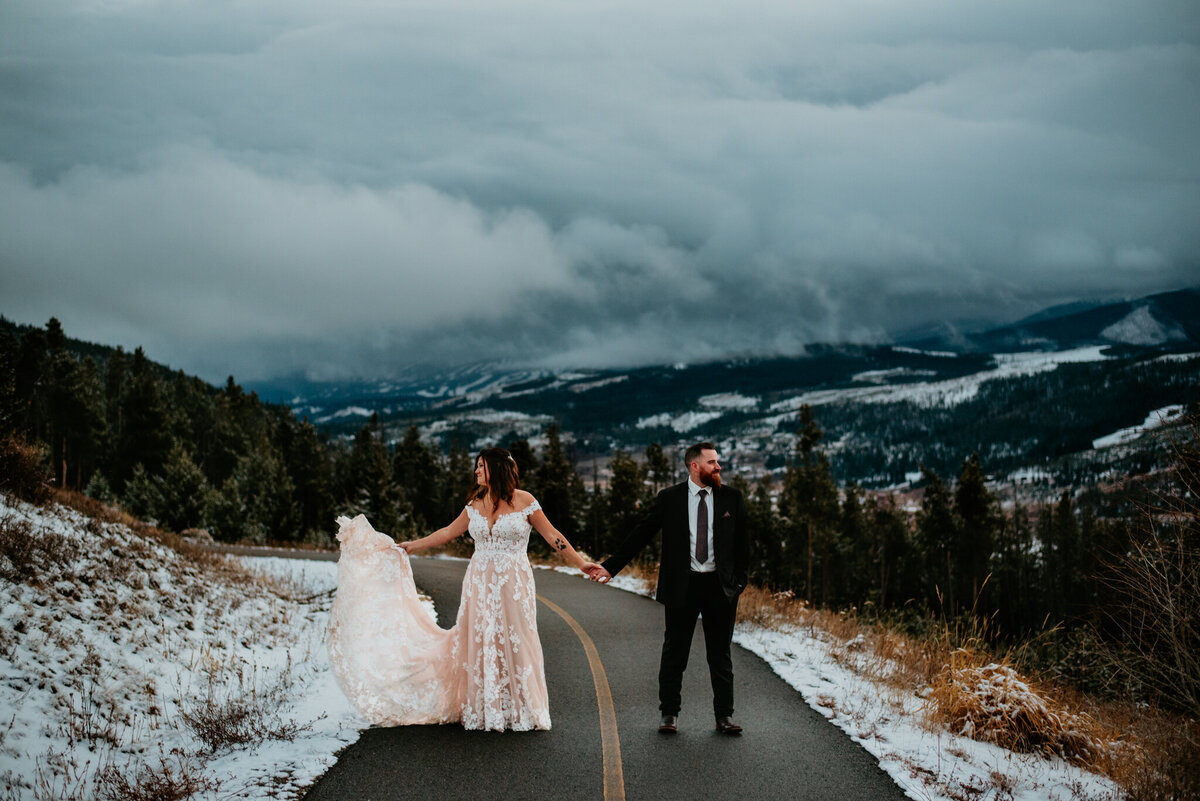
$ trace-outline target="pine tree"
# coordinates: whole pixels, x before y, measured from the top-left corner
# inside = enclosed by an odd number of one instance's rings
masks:
[[[661,489],[672,483],[673,473],[672,466],[662,447],[659,443],[653,442],[645,448],[646,470],[651,483],[652,492],[656,494]]]
[[[1057,619],[1070,619],[1078,615],[1081,610],[1081,587],[1084,583],[1080,572],[1082,552],[1079,525],[1075,513],[1072,495],[1069,490],[1064,490],[1060,496],[1059,501],[1050,512],[1049,539],[1047,554],[1051,595],[1051,610]]]
[[[28,439],[45,441],[46,435],[44,422],[46,415],[44,393],[42,392],[47,359],[48,347],[45,332],[39,328],[33,328],[22,336],[16,362],[15,375],[15,395],[16,401],[21,409],[20,427]]]
[[[551,523],[570,541],[574,542],[578,539],[580,528],[578,517],[582,506],[582,484],[575,471],[574,466],[562,442],[558,423],[553,423],[546,429],[546,443],[536,475],[539,501]]]
[[[954,570],[957,578],[955,593],[961,602],[973,601],[979,597],[987,577],[1001,518],[997,499],[987,488],[978,453],[974,453],[964,462],[954,494],[954,508],[957,537],[952,549],[956,563]]]
[[[176,445],[169,454],[161,478],[156,480],[159,490],[160,507],[158,516],[161,525],[175,532],[204,525],[210,487],[202,471],[182,446]]]
[[[19,355],[19,341],[6,330],[0,330],[0,438],[19,432],[21,420],[22,405],[18,396],[16,374]]]
[[[46,401],[47,425],[45,435],[50,446],[51,461],[57,485],[61,487],[67,486],[68,460],[68,440],[72,422],[81,412],[78,401],[81,392],[78,365],[75,359],[65,348],[65,340],[59,327],[56,334],[48,337],[48,341],[56,343],[51,349],[46,371],[44,375],[44,389]],[[57,324],[52,317],[51,324]]]
[[[123,433],[123,419],[124,401],[128,380],[128,359],[122,347],[118,346],[109,356],[104,365],[104,406],[106,413],[107,429],[114,442],[119,441]]]
[[[249,432],[243,431],[239,423],[236,408],[241,402],[241,390],[230,379],[225,388],[217,393],[212,399],[213,424],[206,433],[204,446],[198,449],[198,458],[210,482],[216,485],[222,484],[233,472],[239,461],[254,440]]]
[[[461,449],[456,440],[451,443],[446,468],[443,472],[444,479],[440,494],[442,498],[441,511],[438,522],[431,524],[440,527],[454,519],[462,512],[468,494],[476,485],[474,474],[474,457]]]
[[[643,467],[629,454],[623,450],[616,450],[610,461],[610,479],[607,497],[608,541],[606,550],[610,552],[626,537],[643,511],[642,507],[645,500],[645,476]],[[644,558],[649,561],[657,560],[659,553],[658,539],[654,539],[643,552]]]
[[[850,481],[844,489],[837,540],[839,556],[833,583],[837,590],[834,594],[834,602],[860,606],[871,598],[871,584],[874,573],[872,561],[872,544],[868,529],[868,523],[865,512],[862,489],[855,483]]]
[[[135,351],[130,367],[129,387],[123,399],[121,435],[116,444],[115,463],[110,478],[120,493],[135,464],[142,464],[144,469],[152,475],[158,475],[161,471],[173,440],[168,425],[168,411],[159,382],[141,347]]]
[[[540,463],[531,445],[526,439],[519,438],[510,440],[506,447],[517,466],[521,488],[540,498],[542,494],[539,482],[539,473]]]
[[[330,483],[332,467],[327,448],[315,428],[307,419],[297,422],[289,413],[287,427],[291,432],[282,450],[287,471],[294,488],[293,501],[298,513],[298,533],[306,542],[325,542],[328,538],[328,531],[334,519],[334,505]]]
[[[132,514],[144,520],[156,520],[163,506],[163,502],[159,482],[155,481],[142,464],[138,463],[134,468],[120,496],[123,504]]]
[[[439,453],[421,441],[419,428],[413,425],[407,429],[401,442],[397,445],[393,459],[394,480],[404,491],[412,506],[415,530],[422,531],[438,528],[445,524],[440,495],[440,488],[445,482]]]
[[[1037,559],[1033,546],[1033,535],[1026,509],[1017,504],[1010,515],[1003,518],[996,537],[991,569],[992,577],[987,608],[995,611],[997,624],[1003,633],[1014,636],[1027,633],[1041,623],[1039,611],[1044,608],[1038,592]]]
[[[917,597],[921,592],[919,573],[914,561],[914,551],[907,518],[904,512],[897,507],[894,495],[889,495],[885,503],[874,497],[869,500],[866,512],[872,534],[872,553],[874,584],[877,602],[880,608],[898,607],[908,600]]]
[[[111,440],[104,403],[104,390],[101,374],[93,359],[89,357],[80,362],[77,402],[78,415],[69,428],[76,460],[75,487],[80,490],[87,484],[92,474],[103,461]]]
[[[796,446],[799,457],[785,472],[780,505],[782,513],[787,522],[787,537],[784,550],[785,565],[791,587],[800,591],[810,600],[823,602],[829,595],[834,541],[840,511],[837,487],[833,480],[829,463],[824,454],[816,451],[816,446],[823,437],[823,432],[816,423],[810,407],[806,404],[800,408],[800,424]],[[820,581],[819,585],[814,582],[818,576]]]
[[[730,481],[730,485],[742,492],[745,501],[751,546],[750,579],[756,583],[776,589],[783,585],[783,575],[780,569],[782,554],[781,523],[772,503],[771,494],[772,487],[770,475],[765,473],[752,488],[742,475],[738,474]]]
[[[392,480],[392,464],[383,441],[383,437],[378,415],[372,415],[371,420],[355,435],[349,459],[349,474],[351,485],[347,489],[347,496],[350,502],[352,511],[366,514],[376,529],[402,539],[411,531],[411,519],[407,512],[407,505],[403,492]]]
[[[923,559],[923,574],[926,578],[928,602],[935,611],[939,605],[947,616],[958,614],[960,599],[955,592],[957,585],[954,546],[958,539],[957,525],[953,513],[950,491],[941,478],[926,466],[922,465],[922,479],[925,485],[921,508],[917,516],[917,533]]]

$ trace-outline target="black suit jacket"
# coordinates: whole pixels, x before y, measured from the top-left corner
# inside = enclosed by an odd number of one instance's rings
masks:
[[[637,523],[615,553],[601,564],[614,576],[633,559],[657,532],[662,531],[661,558],[656,599],[667,605],[681,605],[685,602],[691,562],[687,481],[661,491],[648,511]],[[750,539],[744,503],[740,491],[723,485],[713,492],[713,533],[716,570],[723,590],[729,598],[736,598],[747,585],[750,545]]]

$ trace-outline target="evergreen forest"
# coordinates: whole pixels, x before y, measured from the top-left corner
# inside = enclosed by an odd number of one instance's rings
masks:
[[[805,406],[781,480],[766,476],[752,485],[737,474],[726,478],[746,499],[753,535],[752,582],[819,606],[886,619],[910,628],[956,625],[999,646],[1021,642],[1028,658],[1085,688],[1128,693],[1184,708],[1200,708],[1200,526],[1196,501],[1200,494],[1199,419],[1193,409],[1184,425],[1166,431],[1172,467],[1081,491],[1065,488],[1052,503],[1004,504],[985,480],[988,466],[977,452],[962,461],[954,475],[924,467],[919,493],[906,498],[839,482],[819,419]],[[458,514],[472,482],[473,454],[453,442],[447,450],[423,440],[414,425],[393,442],[375,417],[349,437],[330,438],[284,405],[265,402],[230,378],[219,387],[152,362],[140,347],[131,353],[69,340],[56,319],[42,327],[0,326],[0,489],[20,495],[38,492],[37,483],[87,493],[178,533],[203,528],[219,541],[330,546],[335,516],[365,513],[377,529],[403,540],[446,524]],[[606,483],[578,473],[570,438],[551,423],[536,449],[526,438],[502,441],[518,463],[523,487],[536,494],[550,519],[575,545],[597,558],[611,551],[657,492],[682,475],[660,444],[609,453]],[[1127,662],[1099,661],[1095,653],[1117,643]],[[1165,607],[1180,617],[1164,621]],[[542,557],[550,553],[534,538]]]

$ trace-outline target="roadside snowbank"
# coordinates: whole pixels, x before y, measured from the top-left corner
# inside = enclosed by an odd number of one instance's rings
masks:
[[[742,620],[735,629],[734,642],[764,659],[778,675],[799,692],[809,705],[867,750],[910,797],[922,801],[959,801],[965,798],[1035,801],[1055,800],[1114,801],[1121,796],[1116,785],[1107,778],[1088,772],[1060,759],[1016,752],[949,732],[928,722],[926,702],[913,692],[905,693],[870,679],[867,663],[878,659],[858,641],[841,642],[824,631],[797,626],[768,629]],[[653,594],[645,581],[620,574],[609,583],[616,588],[644,595]]]

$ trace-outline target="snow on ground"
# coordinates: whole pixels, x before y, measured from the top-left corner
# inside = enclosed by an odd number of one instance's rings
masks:
[[[1030,375],[1055,370],[1061,364],[1105,360],[1103,345],[1064,351],[994,354],[995,367],[967,376],[942,380],[812,391],[774,403],[769,410],[779,414],[764,421],[772,425],[792,416],[802,405],[817,406],[838,402],[854,401],[866,403],[881,403],[910,402],[923,407],[951,407],[975,398],[984,382],[995,380]]]
[[[895,368],[866,371],[855,374],[851,378],[851,382],[862,383],[885,384],[896,379],[934,376],[937,372],[930,370],[915,370],[910,368],[900,367]]]
[[[1165,325],[1155,317],[1148,306],[1140,306],[1118,321],[1108,326],[1100,332],[1100,337],[1109,341],[1145,346],[1162,344],[1170,341],[1187,340],[1187,334],[1175,326]]]
[[[957,358],[958,354],[953,352],[939,351],[922,350],[904,346],[892,346],[893,352],[928,356],[942,358]]]
[[[198,798],[246,799],[293,798],[332,765],[339,750],[357,739],[366,722],[352,709],[333,679],[323,642],[336,577],[336,562],[254,557],[190,557],[118,524],[97,522],[66,508],[40,509],[0,496],[0,526],[27,535],[12,541],[41,543],[33,561],[18,566],[19,553],[9,548],[0,559],[0,781],[6,800],[92,796],[99,769],[106,766],[129,777],[141,766],[157,766],[162,758],[210,784]],[[1014,753],[927,726],[921,698],[866,679],[866,650],[805,627],[768,629],[742,622],[734,640],[760,656],[814,708],[868,750],[911,797],[939,801],[972,796],[1016,799],[1116,798],[1113,784],[1059,760]],[[210,750],[184,718],[240,705],[254,710],[262,726],[278,734],[241,746],[225,744]],[[645,581],[618,575],[610,586],[648,595]]]
[[[595,389],[606,386],[627,381],[629,377],[626,375],[621,375],[588,382],[572,384],[567,388],[573,393],[580,394]]]
[[[330,673],[323,639],[337,566],[332,562],[242,559],[255,567],[248,574],[234,557],[192,558],[116,523],[102,523],[65,508],[40,509],[0,495],[0,524],[18,535],[7,542],[41,542],[31,561],[19,568],[20,553],[8,548],[0,563],[0,721],[0,784],[5,800],[92,797],[101,767],[132,778],[139,767],[157,767],[161,759],[214,788],[197,796],[235,799],[292,798],[335,761],[335,753],[357,738],[363,721],[349,706]],[[284,738],[209,748],[184,718],[204,719],[245,708],[260,727]]]
[[[318,418],[315,422],[320,423],[328,422],[335,419],[350,417],[371,417],[372,411],[363,407],[357,406],[350,406],[339,410],[329,415]]]
[[[466,422],[481,423],[492,427],[505,426],[528,440],[543,431],[552,418],[544,415],[532,415],[515,411],[499,411],[487,408],[470,411],[441,417],[418,429],[421,440],[427,442],[433,440],[437,435],[450,430],[456,425]],[[477,440],[483,448],[494,443],[494,437],[490,435]]]
[[[760,399],[756,397],[749,397],[736,393],[719,393],[700,397],[698,401],[699,405],[706,408],[713,409],[744,411],[752,410],[758,406]]]
[[[1093,441],[1092,448],[1096,450],[1133,441],[1147,432],[1151,431],[1177,419],[1184,411],[1184,405],[1170,405],[1150,412],[1140,425],[1122,429]]]
[[[1008,477],[1011,482],[1018,484],[1024,483],[1047,482],[1053,482],[1053,475],[1043,468],[1035,466],[1027,466],[1015,470],[1010,473]]]
[[[715,410],[706,412],[686,412],[681,414],[663,413],[641,418],[636,422],[636,427],[640,429],[655,427],[669,427],[678,433],[684,433],[720,417],[723,413]]]
[[[1032,754],[1022,754],[952,733],[927,723],[924,700],[911,691],[904,691],[867,679],[867,665],[877,659],[860,640],[841,642],[820,629],[797,625],[775,629],[739,621],[733,641],[764,659],[777,674],[800,693],[808,704],[879,760],[880,765],[910,797],[922,801],[957,801],[968,798],[1040,801],[1078,799],[1114,801],[1121,796],[1116,785],[1106,778],[1086,771],[1063,760]],[[645,595],[652,594],[644,580],[618,574],[609,586]]]

